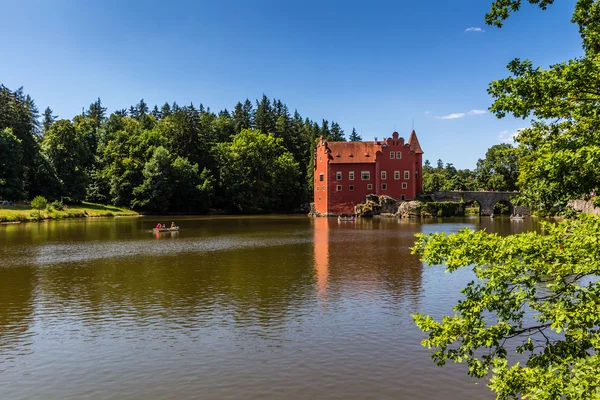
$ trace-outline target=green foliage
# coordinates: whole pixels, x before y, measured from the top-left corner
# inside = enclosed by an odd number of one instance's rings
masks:
[[[439,366],[449,362],[467,363],[470,375],[481,378],[491,375],[489,386],[500,399],[511,398],[548,399],[552,398],[585,399],[597,398],[600,394],[600,284],[597,277],[600,272],[600,217],[583,216],[579,219],[554,225],[544,223],[545,235],[532,232],[505,237],[467,229],[451,235],[444,234],[418,235],[413,252],[419,254],[424,261],[431,265],[445,264],[448,272],[452,273],[460,268],[471,268],[478,278],[462,290],[464,297],[453,309],[455,314],[438,321],[427,315],[416,314],[412,317],[421,329],[429,334],[422,345],[436,349],[433,358]],[[513,350],[527,361],[514,362]]]
[[[518,163],[518,155],[517,150],[512,145],[504,143],[492,146],[487,151],[484,159],[479,159],[475,171],[476,189],[481,190],[508,191],[513,191],[517,189],[517,182],[519,174]]]
[[[494,214],[499,214],[506,215],[510,214],[510,209],[509,205],[502,202],[499,202],[494,205],[493,210]]]
[[[257,131],[245,129],[235,136],[232,143],[220,143],[216,149],[216,155],[220,165],[220,183],[223,191],[230,200],[229,207],[242,212],[266,212],[288,210],[296,201],[300,194],[301,190],[298,178],[300,174],[299,166],[291,154],[284,148],[282,139]]]
[[[48,158],[59,180],[61,187],[61,194],[77,199],[84,199],[87,181],[87,175],[85,171],[86,162],[89,157],[83,138],[69,120],[59,120],[54,123],[46,133],[42,145],[43,152]]]
[[[15,200],[23,198],[24,194],[24,187],[22,179],[23,175],[23,154],[21,142],[17,137],[13,135],[11,128],[0,129],[0,199],[4,199]]]
[[[423,211],[433,216],[443,217],[460,216],[464,216],[465,212],[464,203],[458,202],[428,202],[423,204]]]
[[[534,209],[544,212],[559,212],[565,209],[569,200],[579,198],[599,188],[600,170],[597,166],[600,162],[600,119],[598,113],[600,98],[600,40],[600,1],[578,0],[571,20],[578,25],[584,52],[582,57],[553,65],[546,69],[535,67],[532,61],[516,59],[507,64],[511,77],[491,82],[488,91],[495,99],[491,109],[500,119],[509,114],[519,118],[527,118],[532,115],[536,118],[529,128],[522,130],[515,139],[519,143],[520,163],[519,186],[525,199]],[[512,0],[497,0],[486,18],[490,22],[500,25],[512,12],[519,9],[522,1]],[[529,1],[544,8],[553,2],[547,0]]]
[[[63,201],[61,200],[55,200],[49,205],[53,206],[51,207],[58,211],[63,211],[65,207]]]
[[[135,208],[139,208],[158,213],[165,213],[168,211],[172,195],[173,184],[171,180],[171,164],[169,151],[161,146],[155,149],[151,159],[145,164],[143,172],[144,182],[133,191],[134,198],[131,205]]]
[[[429,161],[427,159],[423,166],[423,177],[424,191],[427,193],[434,191],[472,190],[476,190],[475,180],[475,176],[473,172],[467,169],[463,170],[457,170],[450,162],[444,167],[442,160],[438,160],[436,167],[432,167]]]
[[[45,209],[48,203],[46,198],[42,196],[36,196],[31,202],[31,206],[38,211],[37,216],[38,219],[42,218],[41,217],[41,210]]]
[[[214,197],[215,181],[210,170],[205,168],[201,173],[197,164],[192,164],[185,158],[178,157],[171,165],[173,189],[173,194],[170,209],[176,211],[181,211],[199,213],[208,211]]]

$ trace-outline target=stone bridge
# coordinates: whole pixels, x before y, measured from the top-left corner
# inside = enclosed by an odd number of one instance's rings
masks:
[[[495,203],[502,203],[508,205],[511,214],[531,215],[529,207],[523,206],[514,206],[511,201],[511,196],[519,194],[519,192],[498,192],[476,191],[437,191],[432,193],[433,200],[438,202],[449,201],[459,202],[461,201],[466,202],[477,201],[480,207],[480,215],[486,216],[492,214]]]

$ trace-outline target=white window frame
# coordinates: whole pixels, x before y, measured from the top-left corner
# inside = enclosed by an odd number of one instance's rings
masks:
[[[336,180],[340,181],[341,179],[342,181],[343,173],[341,171],[337,171],[336,174]]]
[[[408,187],[408,186],[407,182],[403,182],[402,185],[402,189],[407,189]]]
[[[400,180],[401,174],[400,176],[400,172],[401,171],[398,170],[394,171],[394,180]]]
[[[336,185],[336,191],[338,191],[338,192],[343,190],[343,189],[342,185]]]
[[[349,171],[349,180],[354,180],[354,171]]]
[[[402,153],[401,151],[397,151],[396,154],[396,159],[402,159]]]
[[[395,159],[395,153],[396,152],[392,151],[390,153],[390,159]]]
[[[324,182],[324,173],[320,173],[319,176],[319,182]]]
[[[386,180],[387,179],[387,175],[386,171],[381,171],[381,178],[382,180]]]
[[[404,180],[409,180],[410,178],[410,171],[404,171]]]
[[[373,185],[371,184],[367,184],[367,190],[372,190],[373,189]]]
[[[370,175],[370,171],[361,171],[361,180],[369,180],[371,179]],[[366,175],[366,179],[365,177]]]

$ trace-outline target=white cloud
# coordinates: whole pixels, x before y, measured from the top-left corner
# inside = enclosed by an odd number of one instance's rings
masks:
[[[525,128],[520,128],[515,131],[510,131],[506,130],[501,132],[499,136],[499,140],[504,143],[514,143],[514,140],[517,135]]]
[[[472,116],[475,115],[480,115],[485,114],[488,112],[485,110],[479,110],[475,109],[468,112],[468,115]]]
[[[478,32],[482,33],[486,31],[479,27],[470,27],[466,29],[465,28],[465,32]]]
[[[434,118],[439,119],[444,119],[442,120],[453,119],[461,118],[467,115],[464,113],[453,113],[448,115],[442,116],[437,116]]]
[[[485,110],[479,110],[475,109],[464,113],[453,113],[448,115],[442,116],[437,116],[434,118],[445,120],[463,118],[461,117],[469,116],[482,115],[487,113],[487,111]]]

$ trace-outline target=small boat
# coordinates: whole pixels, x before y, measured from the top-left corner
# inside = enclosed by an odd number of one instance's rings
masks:
[[[179,227],[177,226],[173,228],[159,228],[161,229],[155,228],[154,227],[153,232],[175,232],[179,231]]]
[[[355,221],[355,217],[353,216],[344,216],[340,215],[339,217],[338,215],[338,222],[353,222]]]
[[[524,218],[524,216],[512,216],[511,215],[510,220],[523,220]]]

